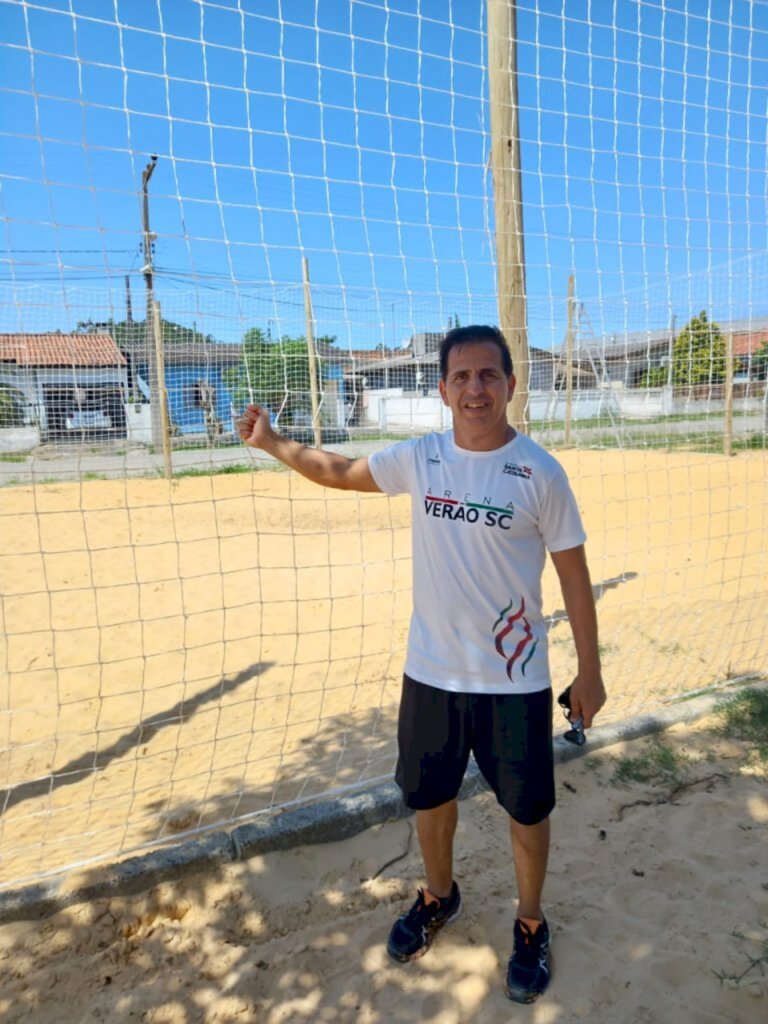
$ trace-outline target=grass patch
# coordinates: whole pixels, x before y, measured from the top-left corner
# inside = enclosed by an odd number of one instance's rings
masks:
[[[192,468],[176,471],[173,474],[174,479],[186,477],[195,477],[219,475],[232,474],[249,473],[254,471],[254,466],[243,464],[231,464],[218,467],[200,468]]]
[[[0,454],[0,462],[7,463],[26,463],[27,459],[27,455],[12,453],[7,453],[3,454]]]
[[[622,784],[635,782],[646,784],[679,785],[687,780],[690,760],[686,754],[677,752],[656,740],[649,744],[645,751],[634,757],[623,757],[619,759],[611,780]]]
[[[768,964],[768,940],[757,940],[759,944],[758,956],[753,956],[748,951],[745,955],[749,965],[737,974],[723,970],[717,971],[713,969],[713,973],[719,979],[721,984],[728,983],[733,987],[737,987],[744,978],[754,969],[760,967],[760,976],[765,976],[765,969]],[[757,941],[747,939],[747,937],[736,931],[732,931],[732,937],[744,941]]]
[[[724,737],[744,741],[752,745],[751,756],[764,766],[768,766],[768,688],[749,688],[718,705],[714,712],[720,719],[720,724],[715,730],[716,734]]]
[[[743,450],[764,450],[768,449],[768,432],[752,434],[749,438],[734,442],[733,448]]]

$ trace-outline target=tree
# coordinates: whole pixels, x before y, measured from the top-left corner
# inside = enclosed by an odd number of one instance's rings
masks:
[[[645,388],[653,388],[662,387],[667,384],[668,378],[668,369],[664,366],[657,366],[649,369],[643,372],[638,381],[638,386]]]
[[[690,387],[696,385],[721,383],[726,377],[726,344],[718,324],[708,320],[706,312],[702,311],[698,317],[692,317],[674,341],[673,348],[672,381],[674,385],[680,387]]]
[[[248,329],[243,338],[243,363],[225,374],[225,380],[232,393],[236,406],[245,407],[251,400],[264,405],[274,414],[279,414],[283,423],[292,424],[301,416],[311,415],[311,391],[308,353],[306,339],[302,337],[292,338],[286,335],[279,339],[270,338],[259,328]],[[330,343],[336,340],[325,335],[320,341]]]
[[[90,320],[78,322],[75,332],[83,334],[102,333],[111,334],[119,348],[129,348],[145,343],[145,321],[127,320],[116,322],[111,318],[101,323]],[[193,344],[197,345],[214,343],[214,338],[210,335],[204,335],[195,328],[190,328],[172,321],[161,319],[163,341],[164,345]]]
[[[26,402],[22,393],[17,389],[5,383],[0,383],[0,427],[15,427],[22,426],[24,422],[24,411]]]

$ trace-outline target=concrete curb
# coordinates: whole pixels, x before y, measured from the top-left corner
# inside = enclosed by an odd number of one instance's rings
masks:
[[[72,905],[100,898],[137,894],[158,884],[264,854],[297,846],[340,841],[353,836],[375,824],[408,816],[413,813],[403,804],[399,789],[394,782],[386,782],[362,792],[309,805],[236,827],[230,832],[215,832],[97,869],[97,878],[69,889],[63,879],[0,892],[0,924],[46,917]],[[693,721],[710,713],[723,699],[748,687],[735,688],[683,701],[658,712],[642,715],[624,722],[593,727],[586,747],[576,747],[556,734],[554,744],[556,763],[564,763],[599,749],[657,732],[675,724]],[[459,798],[464,799],[488,788],[473,760],[466,774]]]

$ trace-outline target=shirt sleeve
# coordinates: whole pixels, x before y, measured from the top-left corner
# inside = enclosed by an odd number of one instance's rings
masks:
[[[542,501],[539,522],[539,531],[549,552],[557,552],[580,546],[586,539],[586,533],[583,526],[579,509],[565,472],[558,463],[555,472],[548,484]]]
[[[408,492],[410,488],[411,470],[413,459],[414,439],[397,443],[370,455],[368,459],[369,470],[380,490],[387,494],[392,495]]]

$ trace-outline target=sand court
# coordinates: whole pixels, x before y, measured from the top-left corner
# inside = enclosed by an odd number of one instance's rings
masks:
[[[278,852],[157,887],[139,896],[97,900],[62,911],[49,919],[0,927],[0,1012],[9,1024],[60,1024],[63,1005],[70,1020],[136,1020],[161,1024],[240,1022],[247,1024],[407,1024],[495,1024],[499,1020],[554,1024],[691,1021],[697,1024],[751,1024],[764,1018],[768,992],[768,875],[763,854],[768,826],[765,769],[754,763],[752,744],[718,737],[714,718],[665,732],[663,745],[684,762],[684,780],[631,783],[614,779],[622,758],[642,758],[655,740],[643,739],[597,751],[556,768],[558,805],[553,816],[553,850],[544,899],[553,937],[553,979],[547,994],[533,1007],[512,1006],[503,995],[502,980],[510,949],[516,895],[506,825],[493,797],[483,792],[461,802],[455,869],[462,888],[464,911],[420,962],[404,966],[389,962],[384,945],[392,920],[410,904],[422,872],[411,818],[378,825],[346,841]]]
[[[16,885],[73,863],[108,860],[193,831],[388,775],[394,766],[394,725],[410,608],[410,507],[407,499],[323,491],[284,471],[260,470],[251,474],[156,480],[89,481],[6,488],[0,491],[0,586],[3,620],[1,701],[0,885]],[[766,457],[760,452],[733,457],[649,451],[561,451],[584,516],[609,696],[604,722],[640,713],[715,682],[764,673],[768,664],[768,587]],[[571,680],[574,652],[552,568],[545,575],[545,608],[552,617],[550,655],[556,687]]]

